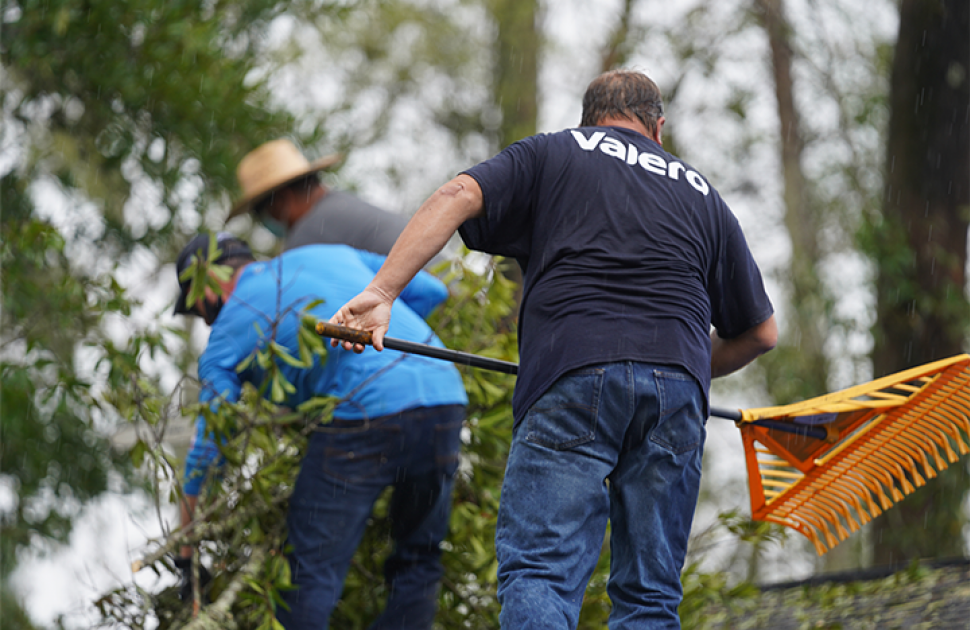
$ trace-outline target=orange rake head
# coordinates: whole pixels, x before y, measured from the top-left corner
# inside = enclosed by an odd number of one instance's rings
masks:
[[[792,405],[743,410],[739,424],[745,451],[753,518],[792,527],[810,539],[821,556],[861,526],[888,509],[970,450],[970,355],[961,355],[871,381],[873,382]],[[827,438],[813,437],[755,423],[762,421],[824,428]]]

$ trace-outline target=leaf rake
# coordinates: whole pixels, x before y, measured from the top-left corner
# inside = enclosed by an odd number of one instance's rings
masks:
[[[809,538],[820,556],[922,485],[970,451],[970,355],[963,354],[886,376],[861,385],[794,404],[734,411],[712,406],[710,415],[735,421],[740,430],[745,454],[753,518],[790,527]],[[517,364],[467,353],[384,337],[385,347],[515,375]],[[367,345],[372,341],[369,332],[318,322],[317,334]]]
[[[808,537],[820,556],[963,456],[970,452],[970,355],[959,355],[874,380],[870,382],[792,405],[735,411],[712,409],[712,415],[736,420],[741,433],[746,460],[753,518],[788,526]],[[823,429],[825,434],[804,435],[790,429],[800,427]]]

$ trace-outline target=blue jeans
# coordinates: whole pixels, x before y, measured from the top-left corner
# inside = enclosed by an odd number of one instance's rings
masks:
[[[287,520],[288,542],[294,547],[288,558],[295,590],[283,595],[291,611],[278,607],[277,616],[287,630],[325,630],[342,592],[344,579],[376,500],[389,485],[394,488],[389,509],[394,549],[383,568],[389,594],[383,615],[372,624],[371,629],[430,630],[437,607],[437,593],[442,571],[439,546],[448,530],[454,474],[459,461],[460,433],[465,413],[461,405],[414,409],[368,421],[334,421],[313,433],[291,498]]]
[[[515,429],[501,497],[496,536],[501,627],[511,630],[576,629],[586,586],[596,566],[609,520],[611,527],[611,567],[608,590],[612,605],[608,626],[614,630],[680,629],[677,611],[682,595],[680,576],[698,494],[706,426],[703,389],[685,370],[670,366],[625,362],[590,366],[565,374],[537,401]]]

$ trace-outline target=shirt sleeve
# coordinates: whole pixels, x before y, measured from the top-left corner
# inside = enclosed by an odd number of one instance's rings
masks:
[[[734,217],[730,214],[731,222],[709,284],[709,292],[712,308],[712,324],[717,330],[720,337],[727,339],[734,338],[768,319],[773,313],[773,307],[765,290],[762,275],[751,253],[741,229]]]
[[[431,274],[422,270],[415,276],[402,292],[399,297],[406,305],[423,319],[427,318],[448,296],[448,290],[444,283]],[[357,252],[363,262],[372,272],[376,273],[386,260],[386,256],[359,250]]]
[[[463,172],[476,180],[482,190],[484,211],[480,217],[466,221],[459,229],[459,234],[469,248],[492,254],[518,258],[528,258],[531,250],[534,208],[533,199],[537,170],[537,144],[543,136],[534,136],[512,144],[494,157]]]
[[[209,344],[199,361],[199,377],[202,384],[199,397],[200,403],[210,403],[210,407],[214,412],[223,400],[234,401],[238,400],[241,389],[241,380],[235,369],[242,357],[236,358],[238,347],[232,340],[213,331]],[[224,461],[202,414],[196,419],[196,428],[186,459],[183,490],[186,495],[197,497],[210,469],[222,467]]]
[[[221,466],[222,462],[217,446],[208,433],[205,417],[201,415],[197,418],[195,429],[186,459],[183,487],[184,493],[189,496],[195,496],[199,494],[209,468],[214,465]]]

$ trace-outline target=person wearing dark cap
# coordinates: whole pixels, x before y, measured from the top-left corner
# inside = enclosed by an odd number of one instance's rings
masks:
[[[407,218],[376,207],[349,193],[328,188],[319,181],[317,173],[339,163],[340,155],[330,155],[311,162],[288,139],[278,139],[259,146],[244,157],[237,166],[237,179],[244,196],[235,203],[226,220],[251,212],[272,234],[284,239],[284,251],[309,244],[342,243],[357,249],[386,255],[407,223]]]
[[[287,521],[291,574],[296,590],[283,594],[289,610],[279,607],[278,618],[287,630],[325,629],[342,591],[343,581],[374,504],[385,488],[393,487],[390,514],[395,549],[383,568],[390,595],[383,614],[370,628],[430,630],[436,610],[438,584],[442,574],[439,545],[446,534],[450,514],[453,479],[459,460],[460,435],[467,399],[459,372],[449,363],[398,353],[369,351],[362,354],[334,353],[304,369],[281,363],[283,374],[296,389],[284,403],[291,409],[319,394],[338,398],[331,423],[322,424],[312,433],[290,502]],[[181,291],[174,312],[202,317],[212,328],[206,348],[199,360],[200,402],[214,405],[238,399],[244,381],[259,385],[260,373],[256,364],[237,371],[243,360],[272,338],[297,357],[301,314],[314,302],[308,313],[326,321],[339,305],[366,286],[385,257],[339,245],[308,245],[258,263],[245,242],[225,232],[214,235],[199,234],[184,249],[175,264]],[[393,335],[418,342],[443,346],[423,319],[448,295],[442,282],[422,271],[395,303]],[[200,488],[218,459],[218,452],[201,415],[185,466],[183,527],[190,525]],[[193,283],[204,280],[211,286],[194,302]],[[232,268],[230,277],[219,277],[210,269],[214,263]],[[192,548],[182,548],[180,564],[187,567]],[[207,275],[221,291],[213,291]]]

